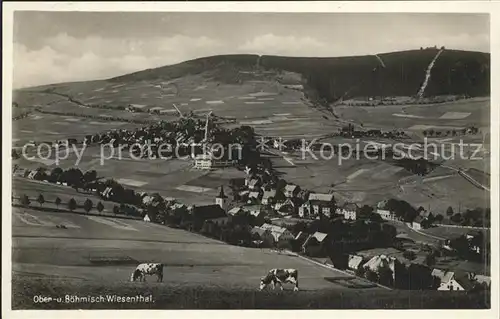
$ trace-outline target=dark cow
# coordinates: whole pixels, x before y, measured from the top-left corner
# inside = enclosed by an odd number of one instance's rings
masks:
[[[270,284],[272,284],[274,290],[277,284],[281,285],[280,286],[281,290],[283,290],[283,283],[290,283],[294,284],[294,291],[299,291],[298,284],[298,270],[294,269],[272,269],[266,276],[261,278],[260,289],[261,291]]]
[[[131,275],[130,281],[134,282],[135,281],[139,280],[140,281],[146,281],[146,275],[151,275],[149,276],[155,275],[157,276],[157,280],[158,282],[162,282],[163,278],[163,269],[164,265],[161,263],[144,263],[139,265],[138,265]]]

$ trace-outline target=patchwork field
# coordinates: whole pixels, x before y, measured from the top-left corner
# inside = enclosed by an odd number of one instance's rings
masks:
[[[361,107],[336,106],[333,111],[339,116],[343,118],[352,119],[356,122],[361,123],[366,127],[383,128],[389,130],[396,128],[420,131],[432,128],[437,129],[458,129],[473,125],[477,127],[488,127],[490,122],[490,103],[489,98],[476,98],[474,99],[431,105],[420,105]]]
[[[192,75],[169,81],[179,89],[175,94],[167,94],[160,85],[162,81],[146,81],[138,83],[123,83],[118,86],[115,82],[97,81],[55,86],[54,102],[38,103],[42,108],[54,112],[76,112],[80,114],[102,114],[127,118],[169,120],[178,116],[172,104],[175,103],[183,114],[193,112],[200,115],[212,111],[217,115],[235,119],[241,124],[264,119],[269,121],[254,126],[257,132],[264,135],[281,136],[308,136],[321,135],[338,126],[332,119],[325,119],[322,113],[312,108],[308,101],[304,99],[302,92],[288,88],[276,82],[266,81],[259,83],[245,83],[238,85],[218,83],[199,75]],[[106,105],[111,108],[126,107],[130,104],[143,111],[152,110],[159,111],[161,115],[153,115],[146,113],[131,113],[115,109],[103,109],[85,108],[58,95],[70,96],[85,105]],[[50,93],[45,93],[46,87],[31,89],[27,92],[20,91],[15,95],[18,103],[29,109],[38,94],[47,99]],[[62,134],[69,134],[73,132],[63,127],[59,129]],[[31,118],[22,120],[28,125],[37,120]],[[276,114],[287,114],[277,118]],[[55,118],[54,122],[65,122]],[[85,131],[86,127],[79,127]]]

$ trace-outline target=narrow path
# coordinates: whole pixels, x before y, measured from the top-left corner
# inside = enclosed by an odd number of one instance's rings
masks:
[[[441,165],[441,167],[449,169],[455,171],[461,176],[475,186],[479,188],[487,191],[490,192],[490,190],[487,186],[483,185],[479,182],[466,173],[466,172],[461,169],[446,165]]]
[[[376,54],[375,55],[375,56],[378,60],[383,68],[386,68],[386,66],[382,59]]]
[[[443,49],[440,49],[437,53],[436,55],[430,63],[427,69],[424,81],[422,85],[417,94],[417,97],[420,98],[422,97],[428,84],[428,82],[430,78],[432,69],[436,61],[440,55],[443,51]]]

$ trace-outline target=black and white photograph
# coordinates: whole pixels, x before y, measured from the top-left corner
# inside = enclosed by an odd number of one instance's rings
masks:
[[[248,10],[218,10],[187,2],[155,9],[152,3],[105,6],[76,4],[72,5],[10,4],[4,16],[4,62],[3,109],[3,202],[2,219],[4,256],[10,263],[2,265],[2,291],[11,296],[6,307],[13,310],[176,310],[415,309],[475,309],[481,318],[498,316],[498,212],[498,101],[492,102],[494,56],[493,9],[497,3],[485,2],[468,12],[463,2],[443,4],[443,11],[404,12],[401,4],[347,4],[344,12],[333,4],[323,11],[314,9],[319,4],[290,4],[289,12],[254,2]]]

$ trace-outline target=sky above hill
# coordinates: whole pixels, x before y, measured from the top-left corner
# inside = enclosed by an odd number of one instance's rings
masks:
[[[487,15],[472,14],[356,13],[171,13],[122,12],[39,12],[19,11],[14,13],[14,65],[13,84],[15,88],[62,82],[103,79],[149,68],[172,64],[199,57],[221,54],[247,53],[295,56],[328,57],[373,54],[438,45],[455,49],[490,52],[489,19]]]

